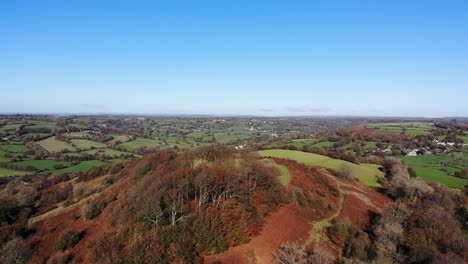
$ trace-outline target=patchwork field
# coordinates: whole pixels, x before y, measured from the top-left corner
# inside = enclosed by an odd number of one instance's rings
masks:
[[[416,172],[417,176],[428,182],[434,182],[442,184],[452,188],[463,188],[468,182],[468,180],[455,177],[451,175],[456,171],[458,171],[468,166],[468,160],[465,156],[431,155],[420,155],[422,156],[410,157],[398,157],[405,162],[407,166],[413,168]]]
[[[104,148],[108,146],[105,144],[89,140],[81,139],[72,139],[71,141],[74,146],[75,144],[76,148],[78,148],[83,150],[95,148]]]
[[[369,186],[381,186],[377,181],[379,177],[383,176],[383,172],[380,171],[378,165],[370,164],[362,164],[358,165],[345,161],[341,160],[333,159],[329,157],[316,154],[303,152],[299,151],[275,149],[276,150],[266,150],[258,151],[259,155],[266,157],[270,157],[288,159],[294,160],[300,163],[311,166],[320,166],[336,170],[344,163],[348,164],[352,167],[353,171],[352,175],[360,180],[360,181]]]
[[[137,150],[143,147],[147,147],[149,148],[154,147],[161,146],[161,142],[159,140],[153,139],[144,138],[138,137],[140,138],[136,138],[135,140],[120,144],[119,147],[128,151],[130,151],[132,152]]]
[[[101,161],[96,160],[93,160],[89,161],[84,161],[77,165],[72,166],[62,169],[52,171],[52,174],[59,175],[57,174],[70,173],[77,172],[86,171],[94,167],[98,167],[104,165],[105,163]]]
[[[57,140],[53,137],[49,137],[49,138],[39,141],[36,143],[38,144],[45,149],[50,152],[60,152],[64,150],[74,151],[75,149],[74,147],[67,143],[66,142]]]
[[[8,176],[12,176],[25,175],[30,174],[30,172],[20,171],[13,170],[5,168],[1,168],[0,166],[0,177]]]
[[[28,148],[26,146],[17,144],[3,144],[5,145],[0,145],[0,149],[6,151],[20,153],[18,152],[23,152],[28,150]]]
[[[31,167],[33,167],[40,171],[49,170],[54,170],[57,168],[53,167],[59,165],[65,167],[71,166],[69,162],[60,162],[52,160],[29,160],[25,161],[15,162],[14,165],[20,166],[24,168]]]
[[[374,129],[376,133],[381,134],[405,134],[410,136],[425,135],[429,134],[431,130],[435,128],[434,123],[414,122],[401,122],[399,123],[376,123],[366,124],[366,128]]]

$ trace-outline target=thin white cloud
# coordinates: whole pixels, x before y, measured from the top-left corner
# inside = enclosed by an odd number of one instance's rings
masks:
[[[293,113],[321,113],[330,111],[330,108],[317,107],[309,106],[288,106],[284,108],[286,109],[286,111]]]

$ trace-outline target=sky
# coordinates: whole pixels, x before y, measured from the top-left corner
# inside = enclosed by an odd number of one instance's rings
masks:
[[[328,116],[341,115],[369,116],[468,117],[468,1],[368,0],[264,1],[260,0],[192,1],[124,1],[74,0],[40,1],[6,0],[0,2],[0,113],[92,113],[176,114],[253,115],[278,116]]]

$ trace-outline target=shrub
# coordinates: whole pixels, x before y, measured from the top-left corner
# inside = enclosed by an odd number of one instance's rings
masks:
[[[97,241],[92,250],[92,253],[95,263],[110,264],[119,263],[123,259],[122,252],[124,246],[115,233],[109,233],[103,235],[99,241]]]
[[[81,215],[86,219],[90,220],[95,218],[104,210],[107,205],[107,200],[96,199],[95,200],[91,202],[84,205],[83,206],[81,210]]]
[[[54,249],[64,251],[75,246],[81,239],[81,238],[80,234],[75,231],[69,231],[66,233],[61,237],[54,243]]]
[[[28,247],[24,245],[24,243],[23,239],[19,238],[14,238],[5,244],[0,250],[0,263],[14,263],[18,264],[27,263],[28,259],[31,257],[32,253],[31,249]]]

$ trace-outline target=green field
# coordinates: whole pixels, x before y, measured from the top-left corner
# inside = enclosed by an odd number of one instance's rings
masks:
[[[52,173],[56,175],[65,173],[69,173],[85,171],[89,170],[94,167],[98,167],[106,163],[96,160],[92,160],[90,161],[84,161],[80,163],[77,165],[71,166],[67,168],[56,170],[52,171]]]
[[[28,126],[33,129],[40,129],[45,128],[52,129],[57,128],[57,127],[56,123],[52,122],[36,121],[35,120],[31,126]]]
[[[29,174],[32,172],[19,171],[3,168],[0,167],[0,177],[10,176],[14,176],[25,175]]]
[[[38,144],[45,149],[50,152],[60,152],[66,149],[70,150],[68,151],[72,151],[76,150],[69,144],[63,141],[56,140],[54,137],[50,137],[43,140],[37,142],[37,144]]]
[[[144,138],[139,137],[135,139],[135,140],[120,144],[119,147],[131,152],[135,151],[143,147],[150,147],[148,148],[154,147],[161,146],[161,142],[159,140]]]
[[[115,157],[117,157],[123,154],[130,154],[125,152],[124,152],[107,148],[102,148],[104,149],[94,149],[81,152],[78,154],[88,154],[92,155],[96,154],[96,153],[105,155]]]
[[[12,164],[20,166],[25,168],[29,166],[35,167],[38,170],[44,171],[45,170],[55,170],[54,165],[62,165],[65,167],[71,166],[69,162],[59,162],[52,160],[30,160],[26,161],[22,161],[14,163]]]
[[[312,145],[312,147],[320,148],[327,147],[333,147],[336,143],[337,142],[326,141],[322,141],[324,142],[320,142],[316,144]]]
[[[414,136],[421,135],[426,135],[430,133],[430,130],[434,129],[435,127],[433,123],[417,122],[401,122],[397,123],[375,123],[367,124],[366,127],[373,129],[379,134],[401,134],[405,131],[406,135]]]
[[[22,135],[24,139],[25,138],[28,139],[43,138],[51,135],[48,133],[29,133],[27,134]]]
[[[64,135],[70,138],[76,138],[81,139],[89,137],[91,135],[86,131],[83,131],[79,132],[73,132],[65,134]]]
[[[278,167],[280,171],[280,176],[278,178],[281,184],[285,186],[286,186],[290,183],[291,179],[291,177],[289,171],[287,167],[283,165],[278,165]]]
[[[294,146],[298,148],[303,148],[306,146],[311,146],[318,143],[320,140],[321,139],[313,138],[310,138],[306,139],[297,139],[293,140],[286,145]]]
[[[0,149],[5,150],[3,151],[15,152],[17,153],[27,151],[28,149],[27,147],[23,145],[11,144],[6,144],[4,145],[0,145]]]
[[[21,126],[21,124],[7,124],[0,128],[0,131],[6,132],[10,131],[14,131],[15,130]]]
[[[448,186],[446,187],[456,188],[458,189],[463,188],[464,185],[468,184],[468,180],[455,177],[447,175],[446,173],[440,170],[432,168],[424,167],[412,167],[415,171],[417,175],[417,176],[421,178],[427,182],[434,183],[438,183]]]
[[[360,181],[369,186],[381,186],[377,181],[379,177],[383,176],[383,172],[378,169],[381,166],[373,164],[362,164],[358,165],[345,161],[341,160],[333,159],[329,157],[311,153],[301,152],[302,151],[286,150],[277,149],[275,150],[266,150],[258,151],[259,154],[264,157],[271,157],[289,159],[294,160],[300,163],[311,166],[320,166],[336,170],[344,163],[350,164],[353,169],[353,176],[359,179]]]
[[[455,177],[448,174],[462,169],[468,165],[468,160],[466,157],[456,156],[451,156],[443,155],[445,156],[431,155],[420,155],[422,156],[410,157],[398,157],[404,161],[407,166],[413,168],[416,172],[417,176],[423,179],[428,182],[436,182],[447,186],[453,188],[463,188],[464,185],[468,184],[468,180]]]
[[[83,150],[95,148],[104,148],[108,146],[105,144],[89,140],[83,139],[73,139],[71,140],[70,140],[72,144],[76,146],[76,148],[82,149]]]

